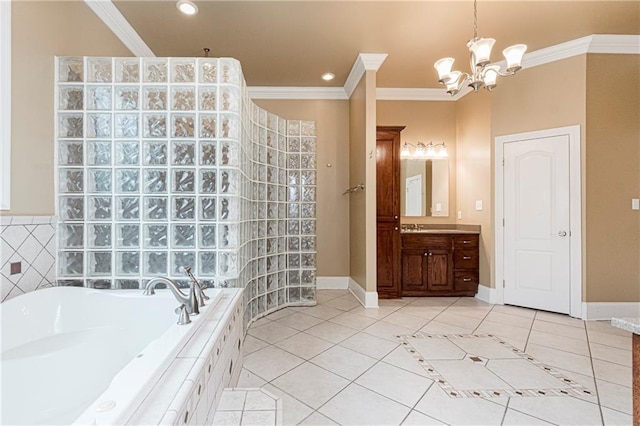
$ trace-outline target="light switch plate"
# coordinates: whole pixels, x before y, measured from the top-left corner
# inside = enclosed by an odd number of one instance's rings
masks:
[[[436,212],[441,212],[442,210],[442,204],[440,203],[436,203],[436,204],[435,208]]]
[[[483,209],[483,201],[481,200],[476,200],[475,203],[475,210],[480,211],[484,210]]]
[[[462,219],[462,211],[458,211],[457,217],[459,221],[460,220]]]
[[[632,210],[640,210],[640,199],[639,199],[635,198],[637,199],[632,199]]]

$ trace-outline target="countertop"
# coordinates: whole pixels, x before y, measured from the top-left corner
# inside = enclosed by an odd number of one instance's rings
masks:
[[[419,230],[402,230],[400,234],[480,234],[480,231],[472,230],[448,229],[421,229]]]
[[[640,318],[612,318],[611,323],[612,326],[628,331],[635,334],[640,335]]]

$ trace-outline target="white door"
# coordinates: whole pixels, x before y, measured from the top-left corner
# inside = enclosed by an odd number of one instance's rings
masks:
[[[571,289],[570,273],[571,269],[569,139],[566,135],[510,142],[504,145],[504,303],[569,314],[571,302]]]
[[[422,207],[423,203],[422,198],[422,175],[418,175],[406,178],[405,211],[405,216],[423,216]]]

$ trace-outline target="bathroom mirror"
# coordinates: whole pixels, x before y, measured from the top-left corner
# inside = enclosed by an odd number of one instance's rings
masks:
[[[449,217],[449,172],[448,159],[401,159],[400,194],[401,216]]]

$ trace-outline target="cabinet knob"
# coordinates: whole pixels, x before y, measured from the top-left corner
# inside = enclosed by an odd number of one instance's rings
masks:
[[[394,230],[398,231],[396,230],[400,229],[396,226],[394,228]]]
[[[471,241],[469,240],[463,240],[462,243],[465,244],[470,244]]]
[[[473,258],[470,256],[463,256],[463,260],[470,260]]]
[[[464,277],[463,282],[470,282],[471,280],[471,278],[465,278]]]
[[[432,253],[430,252],[426,252],[425,251],[424,256],[432,256]]]
[[[394,219],[397,220],[400,218],[396,215],[395,217],[394,215]]]

